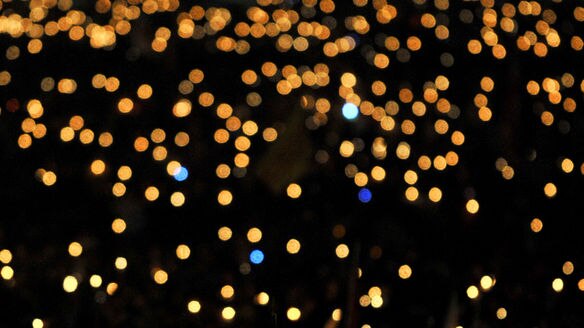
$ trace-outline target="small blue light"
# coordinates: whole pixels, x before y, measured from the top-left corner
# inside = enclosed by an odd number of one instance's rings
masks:
[[[355,104],[351,103],[345,103],[342,108],[342,113],[345,118],[349,120],[353,120],[354,119],[358,116],[359,112],[359,110],[357,106]]]
[[[174,175],[175,180],[179,181],[183,181],[187,179],[188,175],[188,170],[184,167],[181,166],[176,172]]]
[[[370,190],[366,188],[363,188],[359,191],[358,196],[359,200],[363,203],[368,203],[372,198],[372,194]]]
[[[255,264],[259,264],[263,262],[264,258],[264,253],[260,250],[256,249],[251,252],[249,257],[251,262]]]

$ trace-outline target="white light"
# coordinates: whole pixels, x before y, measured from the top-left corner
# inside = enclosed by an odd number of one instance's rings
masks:
[[[345,118],[349,120],[353,120],[354,119],[358,116],[359,112],[359,110],[357,106],[355,104],[351,103],[345,103],[342,108],[342,113]]]

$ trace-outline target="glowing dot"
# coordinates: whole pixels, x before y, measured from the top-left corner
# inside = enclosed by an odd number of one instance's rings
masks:
[[[537,233],[541,231],[543,227],[543,223],[539,218],[535,218],[531,221],[530,226],[531,230],[535,233]]]
[[[252,243],[256,243],[260,241],[262,237],[262,233],[260,229],[254,227],[254,228],[249,229],[247,235],[247,239]]]
[[[69,254],[74,257],[76,257],[80,256],[83,250],[83,248],[81,244],[77,242],[73,242],[69,245],[68,250]]]
[[[220,291],[221,297],[225,299],[229,299],[233,297],[235,292],[234,288],[230,285],[226,285],[222,287]]]
[[[299,198],[302,192],[302,188],[298,184],[294,183],[291,183],[287,188],[287,195],[291,198],[295,199]]]
[[[119,234],[123,233],[125,231],[126,227],[126,223],[123,219],[117,218],[112,222],[112,223],[111,227],[114,233]]]
[[[286,247],[286,249],[289,254],[296,254],[300,251],[301,245],[299,241],[295,239],[291,239],[287,242]]]
[[[173,175],[175,180],[178,181],[183,181],[187,179],[188,175],[188,170],[184,167],[182,166],[177,169],[175,174]]]
[[[199,313],[201,309],[201,305],[199,301],[195,300],[190,300],[187,306],[189,312],[194,314]]]
[[[479,205],[478,201],[474,199],[470,199],[466,204],[466,210],[471,214],[475,214],[477,213],[479,209]]]
[[[118,284],[114,282],[110,282],[106,287],[106,290],[107,294],[111,296],[112,295],[116,292],[118,288]]]
[[[231,192],[227,190],[224,190],[220,191],[217,197],[218,202],[219,204],[224,206],[228,205],[232,202],[233,198],[233,196]]]
[[[222,310],[221,314],[224,320],[230,321],[231,320],[235,317],[236,313],[236,311],[231,307],[226,307]]]
[[[78,283],[77,279],[73,276],[69,276],[66,276],[63,281],[63,290],[64,288],[65,292],[70,293],[74,292],[77,288],[78,287]]]
[[[44,324],[42,320],[37,318],[35,318],[32,322],[32,327],[35,328],[43,328],[44,326]]]
[[[359,111],[358,107],[355,104],[351,103],[345,103],[342,108],[342,114],[346,119],[351,120],[352,120],[358,117]]]
[[[9,266],[5,266],[0,270],[0,274],[4,280],[9,280],[13,278],[14,274],[14,270]]]
[[[363,188],[359,191],[358,196],[359,200],[363,203],[367,203],[371,201],[372,197],[372,194],[370,190],[366,188]]]
[[[468,287],[466,291],[467,295],[470,299],[475,299],[477,298],[479,294],[479,290],[476,286],[472,285],[469,287]]]
[[[185,260],[189,258],[191,251],[189,247],[187,245],[181,244],[182,245],[178,245],[176,249],[176,254],[177,258],[182,259],[180,260]]]
[[[115,260],[115,265],[116,269],[121,270],[125,270],[127,267],[127,262],[126,258],[122,257],[117,257]]]
[[[259,264],[263,262],[264,258],[264,254],[261,250],[257,250],[257,249],[251,252],[249,257],[251,262],[255,264]]]
[[[91,276],[89,281],[91,286],[94,288],[99,288],[102,284],[102,280],[101,276],[95,274]]]
[[[171,195],[170,200],[171,204],[176,207],[180,207],[180,206],[184,205],[185,201],[185,195],[181,192],[177,192],[179,191],[175,192]]]
[[[346,258],[349,254],[350,251],[349,250],[348,246],[345,244],[340,244],[336,247],[335,252],[337,257],[342,259]]]
[[[158,284],[161,285],[166,283],[168,279],[168,275],[167,272],[161,269],[158,269],[154,272],[153,277],[154,281]]]
[[[7,249],[4,249],[0,251],[0,262],[7,264],[11,262],[13,256],[12,255],[11,251]]]
[[[483,290],[488,290],[494,285],[494,281],[490,276],[486,275],[482,277],[480,281],[480,285]]]
[[[260,292],[260,293],[256,295],[255,300],[258,304],[262,305],[266,305],[269,301],[269,295],[265,292]]]
[[[561,278],[557,278],[553,280],[552,285],[553,290],[558,293],[562,291],[564,287],[564,283],[562,279]]]
[[[299,320],[301,316],[301,312],[298,308],[292,307],[287,310],[287,318],[291,321],[297,321]]]
[[[232,230],[228,227],[221,227],[218,231],[218,236],[220,240],[225,241],[229,240],[232,236]]]
[[[507,310],[504,308],[500,308],[496,311],[496,315],[499,320],[502,320],[506,318],[507,316]]]
[[[548,182],[544,187],[544,192],[547,197],[550,198],[554,197],[557,193],[557,188],[554,183]]]
[[[410,266],[408,265],[401,265],[398,270],[398,274],[401,279],[406,279],[410,278],[412,274],[412,270]]]
[[[572,274],[574,270],[574,266],[572,262],[570,261],[566,261],[563,265],[562,270],[565,275],[570,275]]]

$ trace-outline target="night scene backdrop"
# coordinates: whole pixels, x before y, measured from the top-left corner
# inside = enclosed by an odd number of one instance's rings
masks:
[[[360,0],[224,0],[220,1],[136,0],[74,1],[70,0],[0,1],[0,321],[2,327],[468,327],[584,327],[584,128],[583,1],[572,0],[536,1]]]

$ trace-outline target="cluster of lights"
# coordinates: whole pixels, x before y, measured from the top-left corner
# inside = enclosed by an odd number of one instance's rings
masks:
[[[188,157],[201,137],[184,127],[208,112],[210,148],[224,155],[213,167],[214,200],[220,209],[229,209],[241,203],[236,180],[249,177],[257,161],[254,150],[286,139],[286,127],[262,117],[271,94],[286,103],[295,103],[306,117],[304,127],[309,131],[328,131],[339,125],[355,132],[366,126],[369,134],[331,137],[314,155],[315,164],[340,163],[340,171],[355,188],[354,199],[364,204],[384,202],[375,191],[389,185],[399,189],[405,204],[438,207],[444,200],[456,198],[437,175],[451,177],[450,173],[462,171],[471,129],[462,122],[467,111],[477,127],[491,126],[504,117],[498,99],[499,80],[492,74],[481,74],[468,84],[475,85],[468,105],[453,96],[452,85],[459,83],[448,71],[458,59],[449,51],[438,55],[440,74],[428,75],[418,86],[392,73],[393,67],[411,67],[435,44],[444,45],[452,40],[452,19],[477,28],[478,33],[463,42],[464,57],[503,61],[514,55],[543,60],[560,51],[579,53],[584,47],[582,37],[560,28],[559,15],[552,7],[534,0],[496,5],[494,0],[480,0],[473,11],[467,8],[453,12],[449,0],[412,0],[412,5],[419,13],[410,22],[418,27],[399,36],[377,33],[402,18],[403,13],[385,0],[353,0],[346,18],[338,16],[339,0],[302,0],[291,6],[280,0],[258,0],[236,16],[231,8],[192,6],[178,0],[112,2],[100,0],[83,12],[70,0],[32,1],[25,9],[11,8],[12,2],[0,3],[0,33],[25,40],[25,44],[6,46],[7,67],[0,70],[0,89],[18,85],[21,73],[11,69],[10,62],[39,59],[53,47],[57,36],[105,57],[141,28],[142,17],[173,13],[175,27],[157,26],[144,39],[140,55],[158,56],[170,53],[174,45],[207,40],[214,53],[244,57],[268,47],[284,58],[267,58],[260,63],[233,68],[242,98],[232,100],[212,88],[213,69],[194,67],[180,74],[170,105],[160,111],[179,128],[151,126],[128,132],[101,126],[90,114],[73,112],[59,113],[59,100],[78,96],[81,92],[96,93],[111,104],[102,110],[122,123],[143,118],[163,91],[152,81],[134,81],[118,71],[107,75],[89,68],[91,76],[43,76],[28,99],[9,98],[2,106],[20,120],[16,144],[24,153],[50,142],[69,149],[79,146],[93,150],[94,156],[83,167],[97,181],[106,181],[114,202],[128,199],[137,193],[147,203],[167,202],[172,209],[192,206],[197,202],[190,189],[200,174]],[[570,119],[577,110],[584,88],[584,79],[578,84],[576,73],[558,72],[522,80],[521,93],[532,99],[539,128],[557,127],[563,136],[571,130]],[[241,234],[224,225],[216,231],[219,241],[247,240],[246,259],[256,267],[269,264],[272,251],[262,244],[265,231],[254,225]],[[347,263],[357,250],[345,238],[345,225],[338,224],[332,231],[337,243],[328,252],[341,263]],[[485,208],[491,205],[469,185],[460,209],[470,218],[479,220]],[[62,174],[54,163],[42,162],[32,174],[43,186],[57,188]],[[312,195],[301,179],[290,178],[279,191],[288,201],[299,203]],[[548,201],[559,199],[566,190],[551,172],[538,188]],[[504,181],[514,180],[521,166],[508,156],[495,158],[495,167]],[[384,306],[384,287],[373,286],[357,300],[362,307],[380,308]],[[478,285],[467,286],[466,295],[473,302],[496,286],[493,275],[483,275]],[[578,170],[584,176],[584,162],[564,154],[557,157],[557,170],[567,176]],[[61,283],[65,293],[75,293],[87,279],[81,271],[66,274]],[[0,250],[1,276],[5,281],[15,281],[11,250]],[[106,294],[112,296],[123,283],[107,282],[96,272],[87,280],[92,288],[105,288]],[[174,277],[170,267],[149,267],[152,282],[162,286]],[[289,236],[282,242],[288,255],[310,254],[300,240]],[[116,217],[111,223],[111,232],[123,239],[134,222]],[[350,67],[337,66],[347,55],[354,54],[367,66],[367,72],[352,71]],[[111,268],[121,275],[133,267],[130,258],[120,254],[113,259]],[[220,309],[221,318],[228,323],[238,319],[239,309],[232,303]],[[66,251],[76,260],[89,254],[80,241],[72,241]],[[572,24],[584,23],[584,8],[576,4],[566,21]],[[191,259],[191,246],[182,243],[175,247],[176,258],[182,262]],[[292,322],[303,320],[303,309],[289,305],[285,317]],[[203,299],[188,299],[187,312],[196,314],[203,310]],[[396,272],[401,280],[411,279],[414,271],[410,264],[402,264]],[[225,284],[219,292],[224,301],[233,300],[236,287]],[[527,225],[534,234],[544,233],[542,219],[534,217]],[[118,164],[113,148],[132,154],[137,159]],[[559,294],[565,288],[562,277],[551,280],[552,289]],[[256,293],[255,302],[264,306],[271,300],[267,292]],[[565,276],[574,273],[574,264],[567,260],[561,268]],[[499,307],[495,314],[500,321],[508,317],[507,308]],[[331,322],[341,321],[341,309],[333,310]],[[283,63],[292,54],[306,62]],[[148,177],[149,172],[162,171],[164,179]],[[34,318],[32,327],[44,327],[43,319]],[[578,290],[584,290],[584,278],[578,282]],[[371,253],[381,257],[381,247]],[[372,44],[364,44],[370,35]]]

